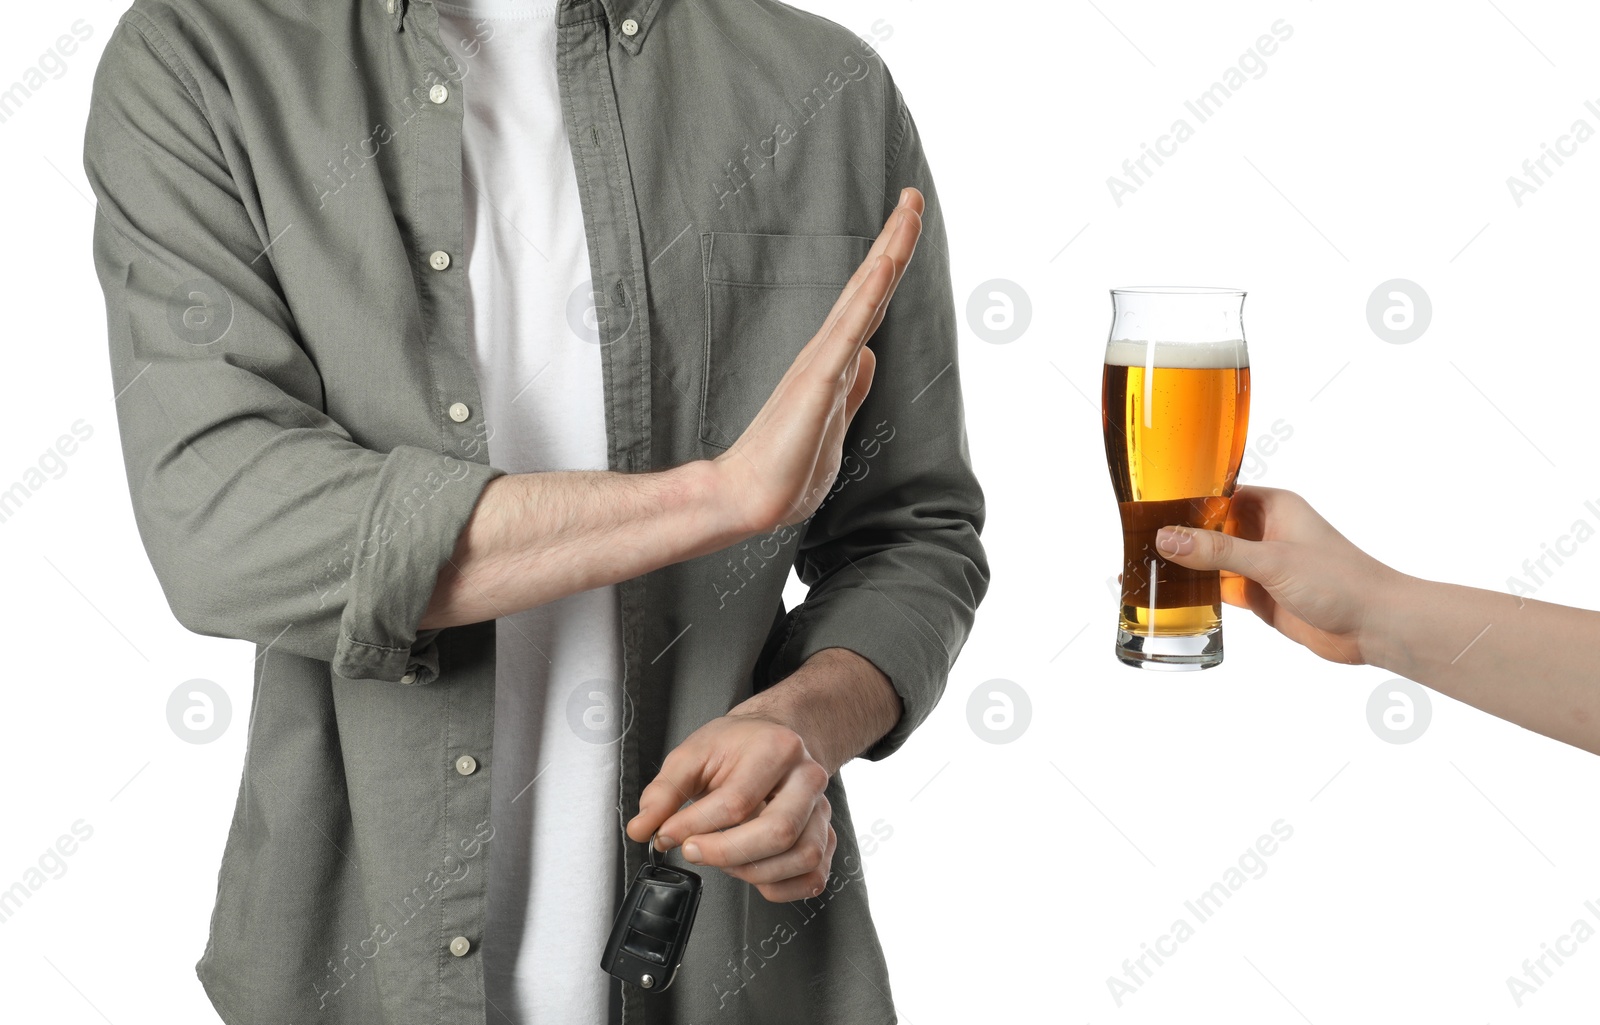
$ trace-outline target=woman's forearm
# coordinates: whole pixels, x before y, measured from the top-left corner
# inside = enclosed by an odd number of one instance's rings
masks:
[[[1600,613],[1518,597],[1510,594],[1402,576],[1391,592],[1376,599],[1383,613],[1373,618],[1375,637],[1363,640],[1363,649],[1374,664],[1529,729],[1595,753],[1600,750]]]
[[[1235,492],[1227,534],[1181,527],[1163,529],[1158,542],[1167,558],[1194,569],[1225,570],[1243,579],[1223,581],[1225,599],[1249,607],[1287,636],[1331,660],[1374,664],[1531,730],[1600,755],[1600,672],[1594,665],[1600,646],[1600,613],[1532,600],[1505,593],[1423,580],[1396,571],[1372,558],[1329,524],[1301,496],[1285,490],[1246,485]]]

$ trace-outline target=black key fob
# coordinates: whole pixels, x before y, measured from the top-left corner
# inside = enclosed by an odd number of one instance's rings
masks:
[[[641,866],[619,910],[600,965],[609,974],[647,990],[665,990],[671,983],[683,957],[700,898],[702,881],[694,871],[658,863],[653,836],[647,843],[648,861]]]

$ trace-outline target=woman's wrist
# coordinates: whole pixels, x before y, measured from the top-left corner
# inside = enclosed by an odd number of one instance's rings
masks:
[[[1364,597],[1366,608],[1358,644],[1365,662],[1409,678],[1415,673],[1413,647],[1410,641],[1422,627],[1420,619],[1430,600],[1427,592],[1431,582],[1390,569]]]

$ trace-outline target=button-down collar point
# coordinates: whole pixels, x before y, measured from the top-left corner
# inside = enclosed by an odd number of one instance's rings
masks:
[[[638,22],[632,18],[628,18],[623,21],[621,25],[621,30],[624,35],[631,37],[637,34],[639,27]]]

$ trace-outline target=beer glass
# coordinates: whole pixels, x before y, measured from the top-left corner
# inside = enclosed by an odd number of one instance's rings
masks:
[[[1102,411],[1106,454],[1123,530],[1123,558],[1116,655],[1126,665],[1155,670],[1197,670],[1220,664],[1223,654],[1219,573],[1190,570],[1168,561],[1156,550],[1155,533],[1166,524],[1220,530],[1225,521],[1246,442],[1250,377],[1242,320],[1243,290],[1198,287],[1143,287],[1112,289],[1113,316],[1103,372]]]

